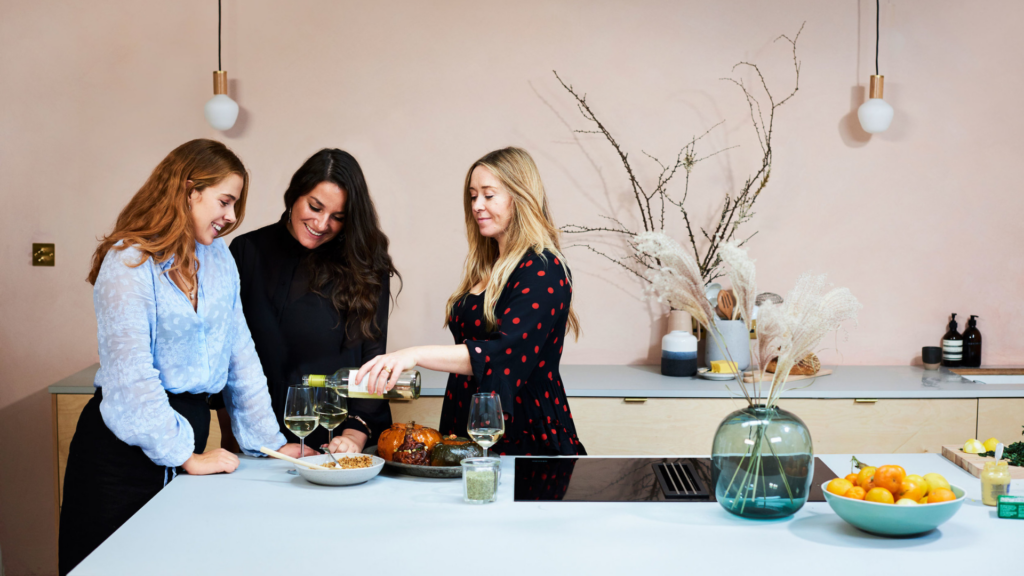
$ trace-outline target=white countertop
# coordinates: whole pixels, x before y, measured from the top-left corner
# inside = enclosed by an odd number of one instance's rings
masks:
[[[971,574],[983,568],[989,558],[1003,558],[1001,573],[1014,574],[1012,554],[1024,539],[1024,521],[997,519],[995,509],[980,504],[980,482],[936,454],[863,455],[866,462],[901,464],[911,473],[939,472],[967,491],[968,499],[954,518],[926,535],[907,539],[878,537],[857,530],[836,516],[826,503],[809,503],[791,518],[773,521],[748,521],[725,512],[718,503],[542,503],[513,501],[513,458],[502,458],[503,474],[497,502],[479,507],[461,502],[461,480],[434,480],[382,475],[362,485],[334,488],[317,486],[285,473],[290,463],[245,458],[234,474],[202,477],[179,476],[73,571],[71,576],[161,574],[216,574],[279,575],[304,573],[442,575],[470,573],[527,576],[531,574],[635,574],[639,576],[733,572],[798,575],[889,573],[896,574]],[[836,473],[848,471],[850,455],[825,455],[820,458]],[[1017,480],[1012,491],[1020,494],[1024,486]]]
[[[794,382],[785,394],[785,398],[851,399],[861,398],[1024,398],[1024,384],[977,384],[944,370],[930,371],[911,366],[833,366],[834,373],[817,379]],[[660,375],[660,366],[648,365],[564,365],[560,367],[568,397],[729,398],[741,394],[734,381],[719,382],[696,378],[675,378]],[[51,394],[93,394],[92,382],[99,365],[95,364],[49,387]],[[421,369],[423,380],[422,397],[442,397],[449,374]]]

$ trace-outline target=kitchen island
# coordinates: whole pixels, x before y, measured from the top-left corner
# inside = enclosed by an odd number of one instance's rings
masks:
[[[348,487],[321,487],[286,473],[289,463],[245,457],[234,474],[201,477],[179,476],[72,572],[72,576],[159,574],[292,574],[302,572],[439,575],[466,574],[659,574],[741,572],[795,575],[894,573],[943,575],[972,573],[989,558],[1015,549],[1024,538],[1024,521],[996,519],[995,509],[981,504],[979,481],[935,454],[857,455],[866,462],[902,464],[909,473],[937,472],[965,490],[968,498],[955,516],[936,530],[915,538],[885,538],[861,532],[834,515],[827,503],[809,503],[791,518],[772,521],[745,520],[729,514],[716,503],[635,503],[513,502],[513,458],[502,458],[503,475],[496,503],[480,506],[462,503],[461,480],[435,480],[383,474],[365,484]],[[850,455],[818,455],[835,473],[848,473]],[[1013,493],[1024,491],[1021,481],[1015,481]]]
[[[825,453],[904,453],[939,452],[943,444],[961,444],[970,437],[984,440],[994,435],[1007,444],[1021,439],[1021,427],[1024,423],[1024,384],[998,385],[975,384],[947,371],[931,371],[909,366],[839,366],[832,375],[792,383],[779,405],[799,416],[810,428],[816,452]],[[636,365],[565,365],[560,367],[579,437],[591,455],[649,455],[675,453],[701,454],[709,451],[718,423],[745,403],[734,382],[718,382],[695,378],[673,378],[660,375],[658,366]],[[54,448],[55,497],[59,505],[68,449],[82,408],[94,392],[92,384],[98,363],[51,385]],[[422,397],[414,401],[391,401],[394,420],[437,427],[447,374],[423,369]],[[219,446],[220,427],[214,418],[207,449]]]

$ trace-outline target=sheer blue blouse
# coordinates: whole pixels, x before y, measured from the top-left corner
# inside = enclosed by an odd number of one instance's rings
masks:
[[[234,434],[245,454],[258,455],[262,445],[276,450],[286,443],[272,410],[265,377],[242,311],[239,295],[239,278],[235,263],[223,239],[217,239],[209,246],[195,244],[198,262],[198,309],[194,311],[187,295],[178,288],[164,271],[172,265],[173,259],[158,265],[152,258],[145,258],[137,248],[111,249],[105,257],[94,287],[94,302],[97,320],[100,366],[94,384],[104,390],[100,411],[106,425],[118,438],[130,445],[139,446],[154,463],[164,466],[181,466],[194,451],[194,433],[188,421],[170,407],[165,391],[172,393],[214,393],[223,391]]]

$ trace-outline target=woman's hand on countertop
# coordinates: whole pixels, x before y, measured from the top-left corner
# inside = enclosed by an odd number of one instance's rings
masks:
[[[309,456],[313,456],[319,454],[315,449],[306,445],[304,451],[302,451],[302,446],[297,443],[289,443],[276,450],[280,453],[293,458],[299,458]]]
[[[186,462],[182,464],[182,468],[190,475],[206,475],[220,473],[230,473],[236,470],[239,464],[239,458],[234,454],[221,448],[218,448],[203,454],[193,454]]]

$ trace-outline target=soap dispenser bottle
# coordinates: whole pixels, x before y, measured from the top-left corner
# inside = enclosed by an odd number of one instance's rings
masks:
[[[961,367],[963,356],[963,337],[957,330],[956,313],[952,313],[948,328],[948,330],[942,339],[942,365],[945,367]]]
[[[971,315],[966,329],[963,334],[963,353],[962,366],[975,368],[981,366],[982,358],[982,336],[980,332],[977,328],[976,315]]]

